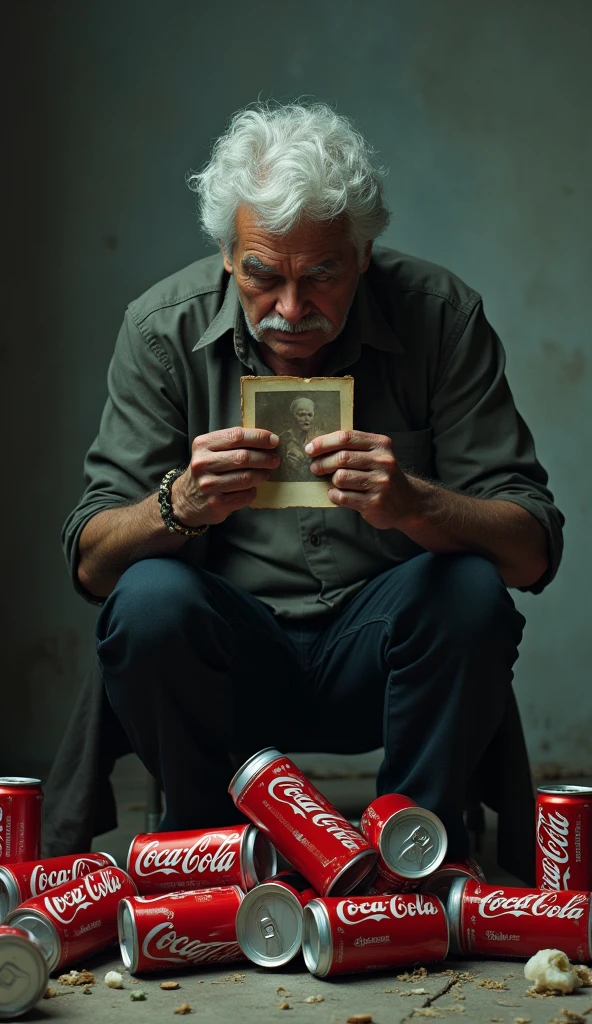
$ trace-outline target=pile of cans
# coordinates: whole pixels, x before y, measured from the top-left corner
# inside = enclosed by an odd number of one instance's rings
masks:
[[[0,1019],[11,1019],[30,1008],[45,991],[49,973],[79,962],[82,958],[119,940],[123,963],[133,974],[248,959],[263,967],[282,967],[301,952],[308,969],[318,977],[442,961],[448,954],[493,957],[529,957],[543,947],[557,947],[578,962],[592,959],[592,788],[556,787],[539,790],[537,805],[537,889],[488,885],[479,866],[471,860],[455,863],[446,860],[447,836],[440,818],[399,793],[380,796],[365,810],[358,830],[336,810],[289,759],[270,747],[251,757],[230,782],[229,793],[250,824],[206,830],[138,835],[132,842],[124,872],[107,853],[91,853],[39,861],[41,791],[37,780],[0,779]],[[291,869],[277,872],[278,851]]]

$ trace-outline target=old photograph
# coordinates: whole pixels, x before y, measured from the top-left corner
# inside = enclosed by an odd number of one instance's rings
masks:
[[[353,378],[243,377],[241,383],[242,393],[243,425],[260,427],[275,432],[279,437],[280,466],[271,473],[269,481],[258,488],[256,500],[252,507],[307,507],[332,506],[327,494],[330,484],[330,478],[319,479],[310,472],[311,457],[305,452],[305,446],[315,437],[341,429],[351,428],[353,421]]]

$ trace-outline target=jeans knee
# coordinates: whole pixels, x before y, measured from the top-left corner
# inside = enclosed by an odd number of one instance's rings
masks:
[[[501,638],[508,639],[517,647],[520,641],[525,620],[515,607],[512,599],[497,569],[489,559],[475,554],[432,555],[423,566],[424,577],[421,589],[421,601],[431,609],[431,617],[450,639],[464,645],[472,643],[485,644],[489,641],[497,641]]]
[[[196,570],[182,562],[168,558],[153,558],[139,561],[126,570],[107,599],[100,613],[97,625],[97,635],[99,658],[109,644],[139,653],[145,657],[174,644],[175,636],[184,626],[196,582]]]

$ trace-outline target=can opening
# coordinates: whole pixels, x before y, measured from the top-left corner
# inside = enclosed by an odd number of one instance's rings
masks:
[[[303,935],[302,948],[303,956],[306,966],[311,973],[315,973],[318,969],[320,957],[321,943],[318,923],[313,909],[310,905],[304,909],[303,918]]]
[[[356,856],[354,860],[347,865],[336,877],[327,890],[326,895],[338,896],[339,895],[344,895],[350,892],[369,875],[376,862],[377,856],[376,851],[372,850],[367,850]]]
[[[277,857],[275,849],[264,833],[258,831],[255,840],[253,852],[253,868],[257,884],[274,875],[277,869]]]
[[[59,961],[61,953],[59,937],[53,924],[38,912],[17,909],[12,915],[8,924],[13,927],[22,928],[32,936],[40,949],[47,963],[50,972],[55,968]]]
[[[0,879],[0,925],[11,910],[9,895],[7,888],[3,880]]]
[[[134,969],[133,961],[134,959],[135,931],[133,919],[129,905],[126,900],[122,900],[120,904],[118,918],[118,928],[121,956],[125,967],[131,970]]]

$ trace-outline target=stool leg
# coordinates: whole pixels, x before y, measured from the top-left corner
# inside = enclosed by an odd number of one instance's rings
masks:
[[[147,833],[152,833],[158,831],[162,815],[162,794],[160,785],[152,775],[148,775],[147,784],[146,817],[145,827]]]

